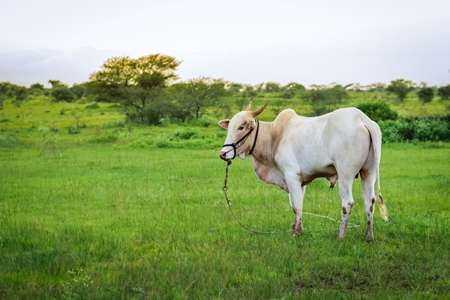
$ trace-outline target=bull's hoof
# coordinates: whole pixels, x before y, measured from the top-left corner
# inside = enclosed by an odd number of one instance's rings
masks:
[[[302,228],[300,227],[301,228],[296,228],[295,224],[292,226],[293,236],[301,236],[302,234]]]
[[[293,237],[298,237],[302,235],[302,232],[293,231]]]
[[[366,241],[369,242],[373,241],[374,239],[373,233],[372,235],[366,235]]]
[[[345,240],[345,233],[339,233],[337,239],[337,240],[341,241]]]

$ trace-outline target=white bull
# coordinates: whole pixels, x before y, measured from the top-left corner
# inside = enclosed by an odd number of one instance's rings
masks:
[[[342,217],[338,233],[338,238],[343,240],[354,202],[352,194],[352,185],[354,180],[360,173],[362,183],[363,195],[367,217],[367,227],[366,236],[367,240],[373,240],[373,214],[375,201],[377,197],[381,216],[387,221],[387,211],[380,193],[379,167],[381,152],[381,132],[378,125],[367,117],[364,113],[355,108],[345,108],[320,116],[311,118],[298,116],[292,109],[283,110],[273,122],[263,122],[254,119],[264,110],[268,103],[255,111],[251,111],[251,102],[246,110],[238,113],[230,120],[223,120],[219,122],[220,126],[228,130],[228,134],[224,145],[220,152],[220,158],[227,161],[233,159],[236,155],[243,159],[250,155],[253,167],[258,178],[266,183],[278,186],[290,194],[292,208],[295,214],[293,229],[295,234],[302,235],[302,209],[306,186],[316,178],[321,177],[327,178],[330,182],[330,187],[334,187],[339,177],[339,191],[342,202]],[[374,184],[378,182],[378,197],[375,196]]]

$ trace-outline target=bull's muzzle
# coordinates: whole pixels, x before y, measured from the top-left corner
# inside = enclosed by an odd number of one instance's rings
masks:
[[[226,151],[222,151],[219,153],[219,157],[223,160],[227,160],[226,157],[227,152]]]
[[[224,145],[222,150],[219,154],[219,156],[222,160],[229,161],[235,158],[237,153],[236,152],[236,144],[232,143],[234,144],[226,144]],[[233,151],[233,156],[232,158],[228,157],[227,159],[227,154],[232,151]],[[226,149],[226,147],[232,147],[232,148],[226,151],[223,149]]]

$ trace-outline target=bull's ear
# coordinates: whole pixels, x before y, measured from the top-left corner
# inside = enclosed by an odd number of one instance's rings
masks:
[[[228,128],[230,120],[222,120],[218,122],[219,123],[217,124],[223,128],[228,130]]]

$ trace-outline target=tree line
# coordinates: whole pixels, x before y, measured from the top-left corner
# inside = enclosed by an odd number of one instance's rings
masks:
[[[267,82],[255,85],[228,82],[222,79],[203,77],[180,81],[176,71],[181,62],[170,56],[159,54],[151,54],[136,59],[128,57],[112,57],[105,61],[100,70],[92,73],[87,82],[70,86],[58,80],[49,80],[50,89],[39,83],[33,83],[29,88],[6,82],[0,82],[0,109],[5,99],[13,99],[17,105],[34,97],[44,95],[58,102],[63,101],[70,102],[84,99],[89,102],[103,102],[120,103],[125,111],[128,120],[150,125],[157,125],[165,118],[176,119],[182,122],[191,119],[198,119],[209,109],[219,110],[226,114],[230,114],[233,104],[242,110],[252,97],[264,97],[270,94],[275,113],[279,112],[288,100],[299,100],[312,105],[312,116],[326,113],[345,101],[349,96],[349,92],[385,92],[396,96],[397,101],[403,102],[409,92],[415,92],[422,103],[430,102],[436,95],[443,99],[450,99],[450,85],[438,87],[430,87],[425,83],[416,84],[411,81],[400,79],[393,80],[388,84],[376,83],[365,86],[358,84],[341,85],[334,83],[327,85],[311,85],[309,90],[299,83],[293,82],[283,86],[275,82]]]

